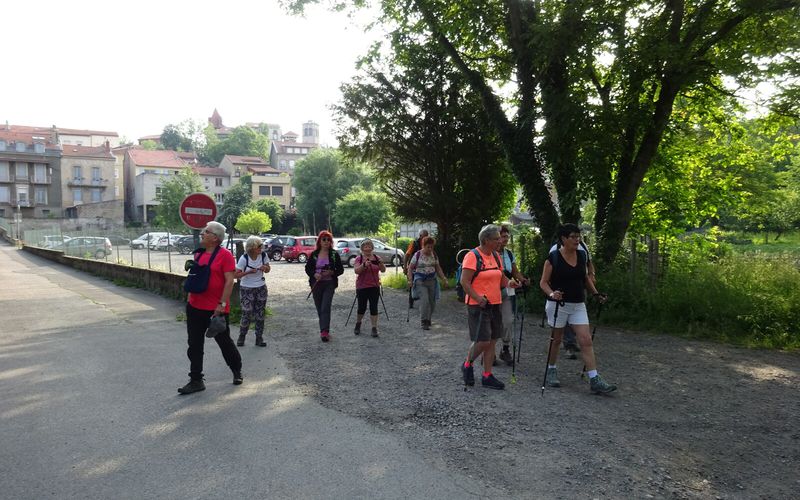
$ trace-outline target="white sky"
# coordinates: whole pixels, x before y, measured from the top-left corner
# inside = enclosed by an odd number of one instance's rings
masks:
[[[115,131],[133,141],[143,135],[160,134],[164,126],[191,118],[205,123],[216,107],[229,128],[249,122],[279,123],[284,132],[302,133],[301,124],[310,119],[320,124],[321,143],[336,146],[329,106],[339,100],[339,86],[355,73],[355,59],[366,52],[372,39],[347,16],[317,8],[308,11],[305,18],[286,15],[275,0],[75,0],[3,1],[3,37],[6,46],[3,77],[0,81],[0,121],[15,124]]]

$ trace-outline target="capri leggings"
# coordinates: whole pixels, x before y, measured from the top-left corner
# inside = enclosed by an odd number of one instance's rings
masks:
[[[357,289],[356,294],[358,303],[357,314],[362,315],[365,313],[368,300],[369,302],[370,315],[377,317],[378,313],[379,287],[371,287],[369,288],[365,288]]]

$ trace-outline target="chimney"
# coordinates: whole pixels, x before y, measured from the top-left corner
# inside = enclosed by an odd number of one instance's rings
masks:
[[[110,153],[111,152],[110,143],[107,139],[104,144],[104,149],[106,153]]]

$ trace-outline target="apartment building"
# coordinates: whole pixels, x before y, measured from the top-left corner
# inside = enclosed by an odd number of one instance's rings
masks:
[[[0,130],[0,217],[10,218],[17,213],[24,218],[62,217],[61,166],[61,146],[54,140],[50,133],[40,135],[36,133],[12,131],[8,126]]]
[[[94,204],[113,201],[117,200],[115,187],[116,183],[115,175],[120,175],[116,170],[116,157],[112,154],[110,145],[107,141],[104,145],[96,147],[66,144],[62,145],[61,174],[62,206],[64,217],[73,218],[78,218],[78,207],[85,204]],[[109,214],[109,218],[115,218],[121,215],[121,211]]]

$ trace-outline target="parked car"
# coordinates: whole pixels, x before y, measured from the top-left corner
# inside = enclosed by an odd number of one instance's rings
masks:
[[[112,245],[108,238],[104,237],[75,237],[64,243],[63,250],[65,255],[80,257],[84,257],[90,255],[98,259],[104,258],[112,253]]]
[[[62,247],[64,243],[72,238],[68,236],[64,235],[45,235],[36,245],[43,248],[53,249]]]
[[[240,242],[242,246],[242,251],[244,251],[244,245],[247,239],[245,238],[234,237],[236,238],[230,239],[231,238],[226,239],[221,243],[221,247],[230,250],[233,255],[237,257],[237,246]]]
[[[185,235],[175,234],[171,234],[168,236],[163,236],[156,241],[154,249],[160,251],[175,250],[175,244],[178,239],[185,237]]]
[[[276,261],[280,261],[283,255],[286,243],[293,236],[275,236],[268,241],[268,243],[265,239],[265,249],[267,253],[271,260]]]
[[[112,243],[110,244],[118,246],[125,245],[130,245],[131,240],[123,236],[119,235],[106,235],[106,238]]]
[[[176,239],[174,243],[174,247],[179,253],[184,254],[188,254],[192,252],[199,245],[195,245],[194,236],[190,235],[186,236],[181,236]]]
[[[335,248],[344,263],[350,267],[354,267],[355,258],[361,254],[360,244],[365,238],[341,238],[336,240]],[[403,252],[380,241],[373,239],[374,250],[374,254],[380,257],[385,263],[395,266],[403,265],[404,256]]]
[[[146,233],[135,239],[130,242],[130,246],[135,249],[141,249],[146,247],[144,246],[151,246],[150,244],[153,239],[158,240],[160,237],[168,235],[166,232],[149,232],[151,233]]]
[[[305,263],[310,255],[316,249],[316,236],[303,236],[291,237],[291,236],[286,239],[282,256],[289,262],[296,261],[301,263]]]

